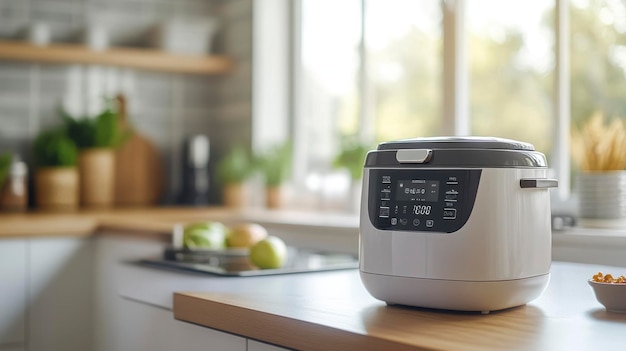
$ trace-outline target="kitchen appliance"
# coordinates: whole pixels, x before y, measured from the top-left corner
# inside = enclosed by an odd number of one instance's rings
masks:
[[[199,134],[188,137],[185,141],[183,152],[183,162],[182,189],[179,199],[179,203],[190,205],[207,205],[209,201],[209,164],[210,148],[209,139],[206,135]]]
[[[470,137],[437,137],[401,140],[382,143],[366,157],[363,182],[360,227],[360,273],[362,282],[371,295],[390,304],[400,304],[442,309],[486,312],[522,305],[538,297],[548,284],[551,260],[551,224],[549,188],[558,186],[557,180],[547,178],[547,159],[530,144],[502,138]]]

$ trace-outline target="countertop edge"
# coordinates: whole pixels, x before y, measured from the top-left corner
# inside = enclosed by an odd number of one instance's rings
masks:
[[[407,351],[433,351],[429,348],[423,348],[373,336],[361,334],[324,325],[278,315],[254,309],[235,305],[212,299],[210,293],[174,292],[173,305],[174,319],[234,334],[287,348],[306,351],[325,351],[329,349],[329,345],[333,345],[332,349],[347,349],[358,350],[371,349]],[[216,318],[211,316],[221,316]]]
[[[82,210],[74,212],[46,212],[0,213],[0,238],[23,237],[78,236],[90,236],[99,231],[125,231],[162,234],[169,235],[174,225],[180,223],[207,220],[222,221],[226,223],[243,222],[257,222],[262,224],[277,225],[285,228],[300,227],[331,229],[336,232],[353,234],[358,232],[358,222],[357,217],[338,213],[322,213],[282,210],[271,210],[251,208],[232,209],[220,207],[144,207],[142,208],[117,208],[97,210]]]

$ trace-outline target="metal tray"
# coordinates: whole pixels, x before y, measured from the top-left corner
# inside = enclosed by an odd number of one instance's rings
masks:
[[[196,272],[222,276],[240,277],[245,276],[255,276],[312,272],[348,269],[358,268],[358,260],[355,256],[346,254],[328,253],[319,252],[291,247],[288,248],[288,260],[284,267],[277,269],[260,269],[251,264],[248,258],[247,252],[239,250],[192,250],[194,251],[169,247],[165,249],[162,257],[141,259],[137,263],[159,268]]]

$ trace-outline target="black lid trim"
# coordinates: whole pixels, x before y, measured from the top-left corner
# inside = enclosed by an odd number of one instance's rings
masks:
[[[432,150],[432,157],[427,163],[413,164],[400,163],[396,158],[396,150],[370,151],[367,156],[365,162],[365,168],[382,167],[407,168],[547,168],[547,162],[544,154],[536,151],[493,149],[441,149],[439,150]]]
[[[399,140],[380,143],[377,150],[419,149],[495,149],[518,150],[534,151],[535,149],[532,144],[509,139],[492,137],[426,137],[420,138]]]

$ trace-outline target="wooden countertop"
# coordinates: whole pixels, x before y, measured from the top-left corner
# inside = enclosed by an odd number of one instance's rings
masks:
[[[84,210],[73,212],[53,213],[45,212],[7,213],[0,214],[0,237],[49,236],[67,235],[88,236],[99,230],[152,233],[153,234],[169,234],[176,223],[204,220],[214,220],[227,222],[246,221],[254,221],[262,223],[278,223],[282,225],[329,227],[337,229],[347,229],[355,231],[358,226],[358,219],[339,214],[321,213],[310,213],[284,210],[276,211],[255,208],[233,209],[217,207],[151,207],[147,208],[118,208],[102,210]]]
[[[626,268],[557,262],[553,262],[550,286],[539,298],[528,305],[488,314],[441,311],[416,308],[388,306],[370,296],[363,287],[357,270],[252,279],[220,280],[207,286],[205,291],[175,293],[173,304],[175,318],[285,347],[302,350],[438,350],[597,350],[622,349],[626,342],[626,315],[607,312],[596,300],[586,280],[599,271],[623,275]]]
[[[89,236],[99,229],[122,229],[126,231],[136,231],[160,233],[169,233],[176,222],[189,221],[223,215],[223,211],[218,209],[196,208],[158,208],[138,208],[76,211],[77,212],[42,212],[8,213],[0,214],[0,237],[45,236],[70,235],[81,236]]]

